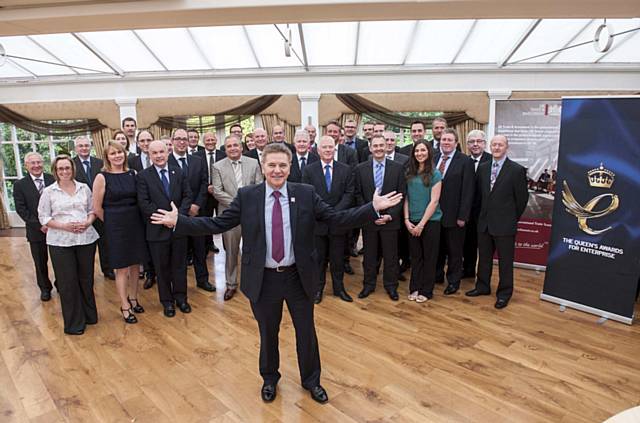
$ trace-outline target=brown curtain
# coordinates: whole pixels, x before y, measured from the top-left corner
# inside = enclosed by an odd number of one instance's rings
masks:
[[[287,121],[280,119],[277,114],[261,114],[262,123],[263,127],[267,132],[270,141],[272,135],[273,127],[277,125],[282,126],[285,132],[285,141],[292,144],[296,129],[295,125],[290,125]]]
[[[11,110],[5,106],[0,105],[0,122],[10,123],[21,129],[32,132],[45,135],[62,136],[68,136],[81,135],[106,128],[98,119],[89,119],[75,120],[70,123],[54,123],[32,120],[22,115]]]
[[[236,107],[224,111],[216,112],[215,116],[225,116],[225,119],[216,119],[212,122],[205,124],[191,125],[187,125],[187,120],[192,116],[183,116],[161,117],[150,126],[157,126],[161,128],[171,130],[175,128],[191,128],[198,129],[201,133],[225,128],[228,124],[239,123],[253,115],[259,114],[265,110],[278,100],[282,96],[278,95],[265,95],[248,101]]]
[[[386,108],[361,96],[353,94],[336,94],[336,97],[345,105],[355,112],[361,115],[366,115],[377,121],[393,126],[404,129],[409,129],[412,122],[416,120],[416,117],[406,116],[393,112]],[[445,118],[449,126],[452,127],[471,118],[464,112],[445,112],[441,117]],[[431,121],[426,121],[427,129],[431,128]]]
[[[466,142],[466,137],[469,132],[476,129],[484,131],[485,129],[485,125],[476,121],[470,118],[465,121],[459,123],[453,126],[457,133],[459,138],[459,144],[461,148],[463,153],[468,154],[468,150]]]
[[[96,155],[96,157],[100,158],[104,160],[103,154],[104,148],[109,141],[113,139],[111,129],[107,128],[97,130],[91,132],[91,136]]]
[[[4,202],[4,176],[3,178],[4,170],[4,160],[0,160],[0,229],[6,229],[10,227],[6,204],[5,206]]]
[[[171,136],[171,129],[164,128],[154,124],[153,124],[147,129],[150,131],[154,138],[154,140],[159,140],[162,136],[167,135]]]

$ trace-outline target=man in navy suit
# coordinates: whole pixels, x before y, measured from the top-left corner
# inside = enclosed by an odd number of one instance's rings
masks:
[[[174,228],[176,234],[195,235],[224,232],[238,225],[242,227],[243,246],[240,290],[248,297],[260,330],[260,372],[264,382],[261,392],[262,400],[269,403],[276,398],[276,387],[280,377],[278,339],[283,303],[286,300],[296,331],[296,344],[302,385],[316,402],[326,403],[329,397],[320,383],[320,357],[314,322],[314,297],[317,292],[319,278],[314,238],[308,234],[315,232],[316,221],[323,221],[333,226],[350,227],[378,218],[377,210],[386,209],[400,203],[401,195],[374,196],[373,202],[358,208],[337,212],[321,200],[313,186],[287,182],[292,154],[286,145],[273,143],[265,147],[262,157],[262,167],[267,182],[240,188],[231,205],[218,218],[180,216],[174,204],[171,212],[160,210],[151,217],[154,223]]]
[[[331,206],[337,211],[345,210],[352,206],[354,190],[351,169],[346,165],[334,160],[335,140],[328,136],[323,136],[318,143],[319,160],[306,167],[303,173],[302,182],[313,186],[324,202]],[[323,291],[325,285],[327,260],[330,266],[333,290],[333,295],[338,297],[347,302],[354,301],[345,290],[343,281],[344,273],[344,261],[343,257],[346,240],[347,229],[341,228],[329,227],[324,222],[318,222],[314,235],[318,257],[318,264],[320,268],[320,287],[313,301],[318,304],[322,301]]]
[[[103,166],[103,160],[90,155],[91,151],[91,141],[85,136],[77,136],[74,141],[75,157],[73,158],[76,170],[75,179],[79,182],[86,183],[92,190],[93,183],[97,175],[101,170]],[[93,225],[100,236],[98,240],[98,251],[101,269],[105,278],[115,280],[115,273],[109,264],[107,251],[106,238],[104,235],[104,227],[103,222],[99,219],[95,219]]]
[[[458,136],[455,130],[448,128],[442,132],[440,139],[440,151],[434,156],[434,161],[443,178],[439,204],[442,211],[439,255],[436,267],[436,281],[444,281],[444,267],[446,261],[447,265],[446,279],[448,284],[444,291],[444,295],[452,295],[458,291],[463,272],[462,263],[465,229],[466,224],[469,221],[473,199],[475,175],[472,161],[464,154],[456,150],[458,143]]]
[[[192,204],[192,195],[188,180],[178,166],[169,164],[167,146],[163,141],[154,141],[150,144],[149,151],[153,165],[141,172],[138,176],[138,202],[146,223],[146,236],[156,273],[159,296],[166,317],[174,317],[176,304],[183,313],[189,313],[191,308],[187,301],[186,268],[187,237],[173,232],[169,229],[152,224],[150,220],[151,215],[159,209],[170,210],[172,203],[178,205],[181,214],[188,215]],[[186,142],[186,132],[182,130],[179,136],[184,137]]]
[[[188,154],[189,146],[188,132],[183,129],[176,129],[173,134],[172,138],[173,144],[173,151],[169,156],[169,164],[175,167],[179,167],[189,184],[191,195],[191,204],[188,212],[189,216],[199,216],[201,211],[206,207],[208,183],[208,173],[206,167],[206,162],[199,156],[195,154]],[[207,252],[205,246],[206,242],[204,236],[189,237],[188,244],[192,249],[193,264],[197,287],[206,291],[211,292],[215,291],[215,287],[209,282],[209,274],[206,261]]]
[[[294,152],[292,155],[292,160],[290,173],[288,179],[289,182],[301,182],[303,173],[305,167],[319,160],[319,158],[317,154],[309,150],[310,142],[308,133],[304,130],[298,130],[294,136]]]
[[[13,194],[16,211],[25,223],[27,239],[35,267],[36,280],[41,292],[40,299],[48,302],[51,298],[52,285],[48,275],[48,254],[46,240],[47,227],[40,224],[38,216],[38,205],[41,193],[45,187],[51,185],[54,181],[53,176],[43,172],[43,158],[38,152],[31,152],[24,155],[25,166],[28,174],[14,184]]]

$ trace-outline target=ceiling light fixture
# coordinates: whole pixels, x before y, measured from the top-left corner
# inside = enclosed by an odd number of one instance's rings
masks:
[[[597,28],[594,36],[593,43],[595,50],[600,53],[604,53],[608,51],[612,47],[614,37],[613,32],[613,28],[607,22],[606,17],[603,23]]]

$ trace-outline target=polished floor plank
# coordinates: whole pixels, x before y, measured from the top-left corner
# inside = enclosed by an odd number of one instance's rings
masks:
[[[323,382],[331,401],[325,405],[316,404],[300,385],[292,323],[285,309],[280,336],[282,378],[278,386],[278,399],[267,405],[258,398],[261,384],[257,361],[259,349],[258,329],[247,300],[239,293],[232,301],[224,302],[224,254],[210,255],[208,260],[218,292],[210,293],[194,288],[193,271],[189,271],[188,293],[193,312],[168,319],[163,316],[156,289],[141,290],[138,296],[146,311],[136,326],[123,323],[114,283],[96,275],[95,289],[100,321],[78,337],[63,335],[58,294],[48,303],[40,302],[28,247],[23,237],[0,237],[0,413],[2,421],[137,422],[356,422],[377,421],[400,422],[579,422],[601,421],[640,402],[640,328],[612,322],[597,325],[596,317],[573,310],[558,312],[558,306],[538,300],[544,275],[533,271],[516,270],[516,294],[506,310],[494,310],[495,296],[468,298],[462,292],[473,287],[472,280],[464,280],[459,294],[442,296],[443,285],[436,285],[434,300],[423,304],[407,301],[407,283],[400,283],[400,302],[391,302],[380,283],[369,298],[348,304],[328,293],[315,311],[323,368]],[[346,278],[346,288],[355,297],[362,287],[361,259],[350,259],[357,274]]]

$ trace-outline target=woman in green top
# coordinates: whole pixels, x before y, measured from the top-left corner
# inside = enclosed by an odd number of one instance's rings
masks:
[[[439,205],[442,174],[434,168],[432,147],[426,140],[422,139],[414,143],[406,175],[407,183],[407,193],[404,204],[404,221],[410,235],[409,243],[412,265],[409,301],[424,302],[433,297],[433,289],[435,281],[435,271],[439,248],[441,211]]]

